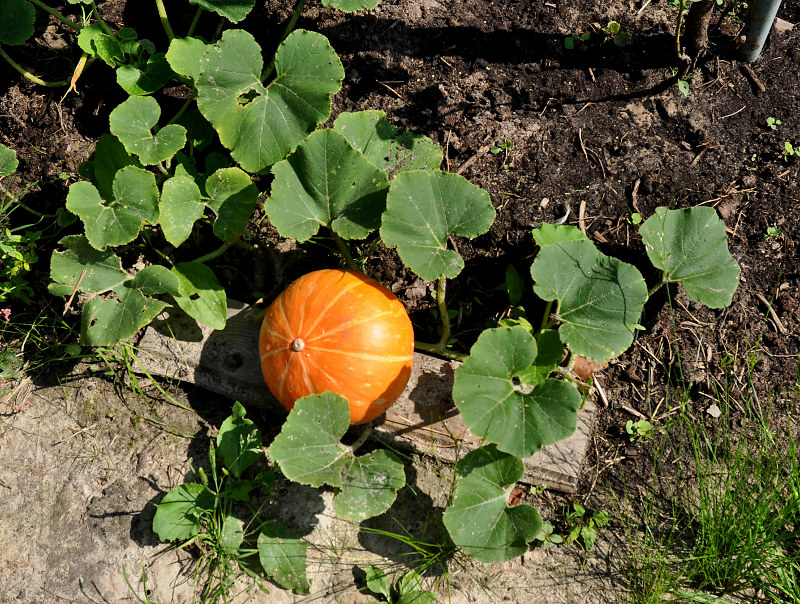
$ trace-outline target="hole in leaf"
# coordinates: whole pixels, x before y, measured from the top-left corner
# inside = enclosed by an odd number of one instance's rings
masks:
[[[237,96],[237,102],[238,106],[243,108],[250,104],[253,100],[259,96],[259,94],[256,90],[252,88],[246,92]]]
[[[189,297],[190,300],[195,301],[199,299],[200,297],[198,293],[192,293]]]

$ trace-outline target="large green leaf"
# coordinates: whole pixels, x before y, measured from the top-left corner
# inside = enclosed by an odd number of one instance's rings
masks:
[[[87,239],[92,246],[99,250],[128,243],[137,237],[143,224],[156,224],[159,218],[158,201],[158,192],[154,174],[134,166],[126,166],[117,172],[114,178],[112,188],[113,199],[104,200],[94,185],[85,181],[76,182],[70,186],[66,202],[67,209],[79,216],[83,222]]]
[[[168,242],[177,247],[187,240],[191,233],[194,223],[204,214],[205,204],[201,198],[201,192],[194,179],[186,174],[176,175],[164,182],[159,203],[160,212],[159,223]]]
[[[156,100],[148,96],[144,97],[132,96],[115,108],[109,116],[110,130],[121,141],[129,152],[137,155],[142,164],[152,165],[171,159],[186,143],[186,128],[177,124],[169,124],[154,134],[151,129],[157,125],[161,110]]]
[[[232,22],[238,22],[244,19],[255,6],[255,0],[189,0],[191,4],[195,4],[206,10],[212,11]]]
[[[339,443],[349,427],[350,418],[349,405],[346,399],[330,391],[319,395],[310,395],[296,401],[280,433],[270,446],[269,455],[286,477],[297,482],[315,487],[325,484],[340,488],[334,498],[334,509],[341,517],[355,521],[361,521],[385,512],[395,500],[397,491],[405,485],[405,475],[402,463],[392,452],[380,451],[356,457],[349,448]]]
[[[443,158],[441,148],[427,137],[409,132],[399,133],[396,127],[389,123],[383,111],[371,110],[352,113],[341,113],[334,122],[334,129],[344,135],[353,147],[359,150],[377,167],[388,174],[419,169],[437,170]]]
[[[333,130],[319,130],[308,136],[288,158],[274,165],[272,171],[275,176],[271,196],[265,204],[265,210],[281,235],[304,241],[315,235],[321,225],[329,227],[345,239],[361,239],[380,226],[380,216],[384,209],[388,183],[386,175],[368,161],[366,157],[350,145],[343,135]]]
[[[582,400],[575,387],[565,382],[553,379],[542,379],[530,392],[517,382],[520,376],[533,365],[537,357],[537,345],[533,337],[523,326],[497,328],[484,331],[470,351],[470,356],[455,372],[453,397],[465,423],[474,434],[497,444],[500,450],[522,457],[528,457],[546,445],[552,444],[571,435],[577,426],[577,411]]]
[[[237,401],[233,407],[232,414],[222,423],[217,439],[217,451],[222,455],[226,467],[234,477],[239,478],[244,470],[253,464],[262,454],[262,438],[260,432],[253,422],[245,417],[245,408]]]
[[[3,0],[0,4],[0,43],[10,45],[20,45],[25,43],[34,33],[35,10],[32,4],[24,0]]]
[[[91,246],[85,236],[71,235],[60,240],[59,244],[67,249],[63,251],[55,251],[51,258],[50,278],[52,282],[49,286],[49,291],[56,295],[71,295],[80,280],[79,291],[89,294],[103,293],[116,288],[132,278],[122,267],[121,259],[111,251],[101,251]]]
[[[640,233],[645,244],[647,253],[652,263],[663,272],[663,281],[682,283],[689,297],[712,308],[721,308],[730,305],[740,277],[740,268],[728,249],[725,227],[713,208],[702,206],[679,210],[669,210],[663,207],[656,208],[656,213],[641,225]]]
[[[356,522],[368,519],[388,509],[396,499],[397,491],[407,484],[402,462],[390,451],[382,449],[354,459],[342,479],[341,490],[334,498],[334,510],[338,516]]]
[[[338,441],[346,432],[350,422],[349,404],[344,398],[330,391],[319,395],[310,395],[296,401],[280,433],[275,439],[269,449],[269,456],[278,465],[285,476],[291,480],[314,487],[319,487],[325,484],[337,487],[341,485],[342,472],[351,458],[349,450]]]
[[[559,336],[572,352],[601,363],[616,357],[630,346],[647,296],[647,288],[641,275],[635,267],[603,254],[587,239],[578,238],[547,245],[539,251],[531,268],[531,275],[534,281],[534,291],[544,300],[558,300],[556,318],[560,323]]]
[[[301,30],[294,31],[280,45],[275,56],[275,78],[266,88],[261,81],[263,62],[260,47],[249,32],[239,30],[227,30],[216,46],[209,48],[203,56],[203,68],[197,81],[198,107],[218,132],[222,144],[230,150],[233,157],[247,171],[260,172],[282,159],[297,146],[303,138],[327,118],[330,112],[332,94],[340,89],[344,73],[341,63],[325,37],[319,34]]]
[[[171,541],[188,539],[199,533],[201,526],[200,516],[203,511],[212,510],[214,505],[214,495],[209,489],[201,484],[193,483],[184,483],[167,493],[157,506],[153,521],[153,529],[162,541]]]
[[[270,577],[284,588],[293,590],[301,594],[308,594],[310,590],[310,584],[306,575],[307,543],[285,528],[274,524],[268,524],[262,528],[258,538],[257,545],[261,565]]]
[[[209,197],[208,205],[217,215],[213,228],[215,235],[224,241],[232,243],[244,232],[255,207],[259,192],[248,174],[236,167],[219,169],[209,176],[205,184],[206,190]]]
[[[203,55],[207,49],[207,45],[203,40],[193,37],[187,37],[185,38],[174,38],[170,43],[169,48],[166,54],[166,59],[172,70],[181,75],[197,80],[199,77],[202,65],[201,60]]]
[[[457,463],[458,478],[453,503],[443,514],[443,521],[454,543],[470,555],[482,562],[500,562],[520,556],[527,551],[529,542],[535,538],[543,525],[539,512],[526,504],[508,508],[508,499],[511,488],[522,476],[524,469],[522,461],[518,458],[498,451],[492,444],[469,453]]]
[[[175,301],[182,310],[198,321],[218,330],[225,328],[227,317],[227,300],[225,291],[210,268],[199,262],[182,262],[173,266],[172,271],[179,279],[178,293],[174,297]]]
[[[96,296],[90,299],[83,305],[82,312],[81,340],[84,345],[93,346],[111,346],[134,335],[137,331],[147,325],[166,307],[167,303],[144,295],[141,289],[136,287],[132,279],[113,290],[118,298]]]
[[[432,172],[420,170],[400,173],[392,182],[387,198],[387,207],[381,227],[381,237],[387,246],[396,247],[401,258],[412,270],[425,280],[434,280],[442,276],[452,278],[459,274],[464,265],[463,259],[457,251],[448,248],[448,240],[454,235],[473,238],[487,231],[493,222],[496,214],[487,192],[475,186],[459,175],[437,171]]]

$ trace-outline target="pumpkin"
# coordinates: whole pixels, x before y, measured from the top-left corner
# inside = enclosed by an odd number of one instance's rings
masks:
[[[346,398],[350,403],[351,425],[365,423],[381,415],[402,393],[410,376],[413,360],[414,337],[412,324],[402,303],[391,291],[370,277],[353,271],[327,269],[308,273],[292,283],[268,307],[260,329],[259,344],[262,371],[269,390],[290,411],[296,400],[310,394],[332,391]]]

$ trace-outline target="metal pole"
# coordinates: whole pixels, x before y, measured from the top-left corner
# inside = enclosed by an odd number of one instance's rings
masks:
[[[740,58],[747,63],[751,63],[757,60],[777,15],[782,0],[751,0],[749,4],[747,25],[745,29],[745,42],[739,51]]]

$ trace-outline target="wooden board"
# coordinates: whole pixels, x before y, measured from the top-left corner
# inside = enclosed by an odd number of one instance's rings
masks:
[[[229,299],[229,316],[225,330],[215,330],[198,324],[178,310],[172,309],[161,315],[145,330],[138,343],[140,363],[152,374],[192,383],[240,402],[285,412],[268,391],[261,375],[258,342],[259,323],[254,319],[251,307]],[[478,446],[480,441],[465,425],[451,397],[455,369],[458,363],[415,352],[413,372],[404,393],[385,415],[373,422],[373,434],[394,446],[436,456],[451,463]],[[570,493],[575,491],[594,424],[595,408],[590,400],[578,414],[578,427],[572,437],[545,448],[526,460],[523,481]]]

